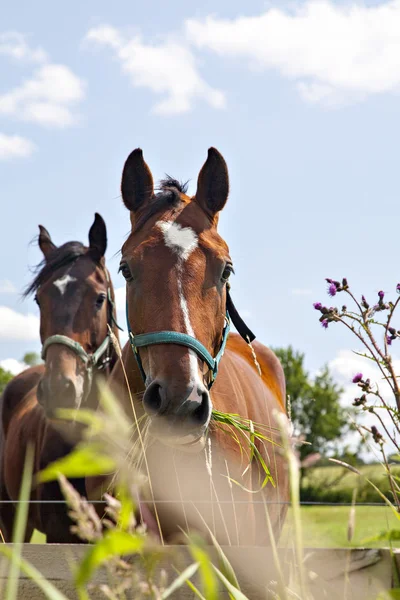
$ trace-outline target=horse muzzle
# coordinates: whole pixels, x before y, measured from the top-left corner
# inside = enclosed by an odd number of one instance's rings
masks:
[[[150,419],[149,432],[152,436],[169,445],[182,447],[198,446],[204,436],[211,418],[212,406],[209,391],[203,386],[198,383],[189,385],[181,390],[159,379],[155,379],[148,386],[143,397],[143,406]]]
[[[63,375],[58,375],[57,377],[45,376],[39,382],[37,390],[37,398],[39,403],[43,408],[47,417],[53,419],[57,418],[57,409],[79,409],[84,392],[84,379],[81,374],[73,378]]]

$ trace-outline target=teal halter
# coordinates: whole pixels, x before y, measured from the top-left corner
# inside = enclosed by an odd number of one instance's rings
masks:
[[[147,379],[146,378],[138,348],[160,344],[175,344],[187,347],[195,351],[199,358],[203,360],[209,367],[211,376],[208,385],[208,389],[211,388],[217,376],[219,364],[225,349],[230,330],[230,319],[228,311],[226,311],[225,327],[224,327],[220,349],[214,359],[204,345],[195,338],[187,334],[174,331],[163,331],[146,333],[134,335],[131,330],[128,312],[128,301],[126,301],[126,318],[130,344],[137,362],[143,381]]]
[[[87,353],[81,344],[67,336],[61,334],[57,334],[49,337],[44,342],[42,347],[41,358],[45,360],[47,351],[50,346],[55,344],[64,345],[75,353],[83,362],[86,368],[87,374],[87,390],[85,397],[90,393],[93,377],[93,368],[104,369],[111,360],[109,355],[104,358],[102,362],[100,361],[104,354],[112,347],[111,342],[110,333],[108,332],[105,338],[96,351],[91,354]],[[121,330],[115,318],[115,304],[111,296],[110,280],[107,268],[105,272],[108,285],[107,290],[107,296],[109,316],[108,319],[109,324],[114,325]]]

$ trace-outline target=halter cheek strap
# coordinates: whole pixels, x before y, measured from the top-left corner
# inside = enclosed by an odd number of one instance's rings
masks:
[[[174,331],[165,331],[153,332],[135,335],[132,333],[128,313],[128,302],[126,302],[126,318],[130,344],[131,346],[144,382],[146,378],[138,348],[161,344],[173,344],[185,346],[194,351],[198,356],[202,360],[208,365],[210,371],[211,377],[208,387],[210,389],[214,382],[218,372],[219,364],[225,349],[230,330],[230,319],[227,311],[226,316],[225,324],[220,349],[214,359],[204,345],[195,338],[187,334]]]
[[[256,337],[241,318],[234,305],[230,296],[230,288],[227,284],[227,306],[225,322],[225,326],[223,331],[221,344],[217,354],[214,359],[202,343],[192,336],[180,332],[170,331],[163,331],[146,333],[134,335],[131,329],[128,311],[128,301],[126,301],[126,318],[130,344],[137,362],[143,381],[146,381],[146,375],[142,363],[139,351],[139,348],[160,344],[175,344],[187,347],[195,352],[200,359],[206,363],[209,368],[211,377],[208,386],[210,390],[217,376],[219,364],[224,353],[230,330],[231,317],[234,325],[239,333],[247,343],[251,343]]]

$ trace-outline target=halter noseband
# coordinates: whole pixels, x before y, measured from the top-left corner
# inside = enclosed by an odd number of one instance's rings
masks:
[[[61,334],[57,334],[49,337],[44,342],[42,347],[41,358],[45,360],[47,351],[50,346],[54,344],[64,345],[75,353],[82,361],[86,367],[87,375],[87,390],[85,397],[90,393],[93,377],[93,368],[97,366],[99,370],[104,369],[111,360],[111,356],[106,356],[99,365],[100,360],[110,347],[111,341],[110,333],[108,332],[105,338],[95,352],[91,353],[87,353],[81,344],[67,336]],[[117,323],[115,316],[115,304],[111,296],[110,277],[107,269],[105,269],[105,273],[107,284],[107,292],[108,310],[109,314],[108,321],[109,325],[114,325],[120,330],[122,330]]]
[[[143,380],[145,382],[146,378],[138,348],[160,344],[175,344],[184,346],[196,352],[197,356],[208,365],[210,372],[210,380],[208,384],[208,389],[211,388],[216,378],[220,361],[224,353],[230,330],[231,319],[236,328],[245,341],[249,343],[255,339],[255,335],[251,331],[245,324],[239,315],[234,305],[230,296],[230,288],[227,284],[227,295],[225,321],[225,325],[223,331],[221,344],[217,354],[214,359],[202,343],[192,336],[184,333],[173,331],[163,331],[146,333],[134,335],[131,329],[128,312],[128,302],[126,299],[126,316],[127,326],[130,344],[137,362]]]

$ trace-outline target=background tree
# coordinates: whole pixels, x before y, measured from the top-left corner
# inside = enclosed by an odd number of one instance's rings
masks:
[[[25,364],[30,367],[35,366],[41,363],[42,361],[39,355],[35,352],[29,352],[24,355],[23,359],[22,359]]]
[[[40,364],[42,361],[39,355],[35,352],[27,352],[22,359],[22,362],[28,367],[34,366]],[[0,396],[7,384],[14,376],[11,372],[4,369],[4,368],[0,367]]]
[[[280,360],[284,370],[286,379],[287,393],[290,397],[291,411],[291,417],[296,435],[300,436],[311,445],[303,444],[299,446],[300,460],[304,461],[310,454],[317,453],[323,455],[335,453],[335,449],[343,440],[350,428],[345,412],[340,403],[340,397],[343,391],[334,381],[327,366],[324,366],[313,380],[304,368],[304,354],[295,350],[290,346],[286,348],[275,348],[274,351]]]
[[[13,374],[10,372],[0,367],[0,396],[9,381],[13,378]]]

